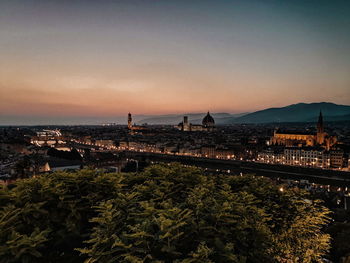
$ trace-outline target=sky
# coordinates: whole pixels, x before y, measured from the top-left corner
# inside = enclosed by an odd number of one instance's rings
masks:
[[[75,123],[118,119],[130,112],[134,114],[160,114],[202,112],[226,112],[233,113],[250,112],[270,107],[278,107],[301,102],[332,102],[340,104],[350,104],[350,1],[346,0],[240,0],[98,0],[0,0],[0,124]]]

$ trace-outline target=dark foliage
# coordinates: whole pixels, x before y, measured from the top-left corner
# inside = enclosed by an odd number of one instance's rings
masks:
[[[75,149],[70,150],[72,151],[64,151],[58,150],[54,148],[50,148],[47,153],[48,155],[53,157],[60,158],[68,160],[82,160],[82,158],[78,151]]]
[[[306,193],[292,190],[279,191],[278,187],[266,179],[249,176],[205,176],[200,169],[173,164],[152,166],[137,174],[111,174],[105,175],[95,171],[84,170],[75,174],[57,173],[18,181],[15,187],[0,189],[0,262],[153,262],[312,262],[317,262],[329,248],[329,236],[321,232],[321,228],[328,220],[328,210],[317,202],[308,200]]]

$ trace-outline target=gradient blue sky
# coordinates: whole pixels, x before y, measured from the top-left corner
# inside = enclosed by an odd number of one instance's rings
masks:
[[[350,104],[350,1],[300,1],[296,0],[214,1],[126,0],[122,1],[26,0],[0,0],[0,124],[26,123],[73,119],[79,122],[79,118],[111,118],[124,115],[130,111],[136,114],[160,114],[194,112],[244,112],[302,102],[328,101],[343,104]]]

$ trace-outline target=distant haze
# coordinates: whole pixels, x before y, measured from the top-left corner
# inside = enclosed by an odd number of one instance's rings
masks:
[[[300,103],[278,108],[270,108],[250,113],[233,114],[229,113],[209,113],[214,117],[216,125],[222,125],[242,123],[268,123],[291,122],[316,122],[321,110],[325,121],[350,121],[350,105],[339,105],[332,103],[322,102],[320,103]],[[24,121],[20,117],[12,116],[0,116],[0,121],[1,125],[89,125],[114,124],[127,124],[127,115],[123,116],[99,117],[74,116],[76,117],[53,117],[49,118],[37,117],[32,117],[28,118]],[[132,115],[132,121],[137,124],[162,125],[175,125],[182,121],[184,116],[187,116],[190,122],[194,124],[201,124],[203,117],[208,113],[204,112],[202,113],[188,113],[178,114],[156,115]]]
[[[339,104],[350,104],[350,1],[345,0],[291,1],[265,0],[231,0],[202,1],[188,0],[130,0],[124,1],[102,0],[98,1],[86,0],[67,1],[41,0],[0,0],[0,124],[79,123],[124,122],[126,113],[153,115],[214,112],[240,113],[304,102],[330,101]]]

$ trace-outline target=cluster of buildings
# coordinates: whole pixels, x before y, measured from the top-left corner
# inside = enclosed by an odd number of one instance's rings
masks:
[[[207,115],[204,117],[202,121],[202,125],[194,124],[190,123],[188,120],[188,116],[184,116],[184,117],[183,121],[179,123],[179,124],[175,127],[181,131],[206,131],[208,132],[213,131],[216,129],[215,126],[215,122],[213,118],[208,111]]]
[[[6,180],[10,180],[18,178],[27,178],[42,173],[59,170],[72,169],[78,169],[82,163],[81,160],[70,160],[52,156],[51,157],[48,153],[53,150],[60,152],[69,154],[72,148],[67,146],[67,143],[58,129],[50,130],[31,128],[13,128],[9,127],[7,128],[0,129],[0,183]]]
[[[139,126],[132,123],[132,117],[130,113],[128,115],[128,134],[124,136],[120,136],[116,143],[117,149],[121,151],[126,150],[144,152],[149,152],[179,155],[185,155],[199,157],[226,159],[233,159],[237,157],[241,158],[242,153],[246,155],[246,151],[242,151],[241,138],[237,139],[232,137],[229,130],[220,130],[219,134],[214,119],[208,111],[203,118],[201,124],[194,124],[189,122],[188,116],[183,116],[183,121],[174,127],[168,126]]]
[[[310,147],[319,146],[327,150],[328,150],[338,142],[336,136],[330,136],[325,132],[323,119],[322,112],[320,112],[317,124],[317,129],[316,133],[308,132],[302,131],[304,132],[299,133],[284,131],[275,130],[273,135],[271,139],[271,145],[297,146],[300,147]]]
[[[287,124],[276,130],[273,124],[241,124],[222,126],[217,126],[213,117],[208,112],[203,118],[201,124],[190,123],[188,117],[184,116],[183,121],[174,127],[170,125],[148,125],[140,126],[132,123],[132,115],[128,113],[128,125],[96,126],[64,126],[51,129],[43,129],[42,127],[0,128],[0,179],[15,176],[13,175],[30,176],[39,173],[53,171],[59,169],[77,169],[83,165],[90,165],[99,167],[116,163],[117,155],[124,150],[210,158],[248,161],[282,165],[298,166],[328,169],[350,170],[349,154],[350,150],[350,132],[346,126],[338,124],[338,128],[328,127],[329,134],[325,130],[322,114],[320,113],[316,128],[310,126],[302,127],[303,132],[298,132],[293,128],[301,128],[295,124]],[[329,135],[337,133],[337,136]]]
[[[137,125],[132,123],[132,116],[130,112],[128,114],[127,127],[130,133],[136,132],[143,131],[147,130],[149,128],[145,125]]]
[[[329,135],[325,130],[322,113],[319,116],[315,133],[309,130],[300,132],[280,129],[274,129],[272,135],[268,135],[266,127],[252,127],[245,125],[235,127],[225,126],[216,128],[214,119],[208,112],[202,120],[202,124],[193,124],[189,122],[188,117],[184,116],[183,121],[173,128],[168,126],[140,126],[132,123],[132,115],[128,113],[128,128],[126,133],[119,133],[115,140],[107,136],[102,139],[89,137],[84,139],[86,144],[98,150],[114,150],[121,151],[125,150],[169,154],[222,159],[231,159],[276,164],[329,169],[338,169],[349,170],[349,164],[347,152],[337,140],[336,136]]]
[[[260,162],[274,164],[278,164],[298,166],[329,169],[331,168],[347,170],[350,168],[348,158],[344,155],[344,151],[336,148],[329,151],[324,150],[323,148],[317,147],[284,147],[286,148],[275,150],[269,149],[258,153],[257,161]]]
[[[349,158],[345,153],[340,144],[337,144],[337,136],[331,136],[325,132],[322,113],[320,111],[316,129],[316,133],[308,132],[297,133],[295,132],[275,130],[273,135],[268,143],[269,147],[263,151],[259,152],[257,158],[258,162],[308,167],[319,168],[332,168],[336,169],[349,170],[350,167]]]
[[[200,131],[205,131],[209,132],[211,131],[215,131],[215,123],[214,118],[210,115],[209,111],[208,111],[206,116],[203,118],[201,126],[200,124],[194,124],[189,122],[188,117],[189,116],[183,116],[183,121],[178,124],[175,128],[181,131],[193,131],[191,132]],[[146,125],[139,125],[133,124],[132,120],[132,116],[131,113],[128,113],[128,130],[131,132],[140,132],[145,131],[150,129],[151,128]]]

